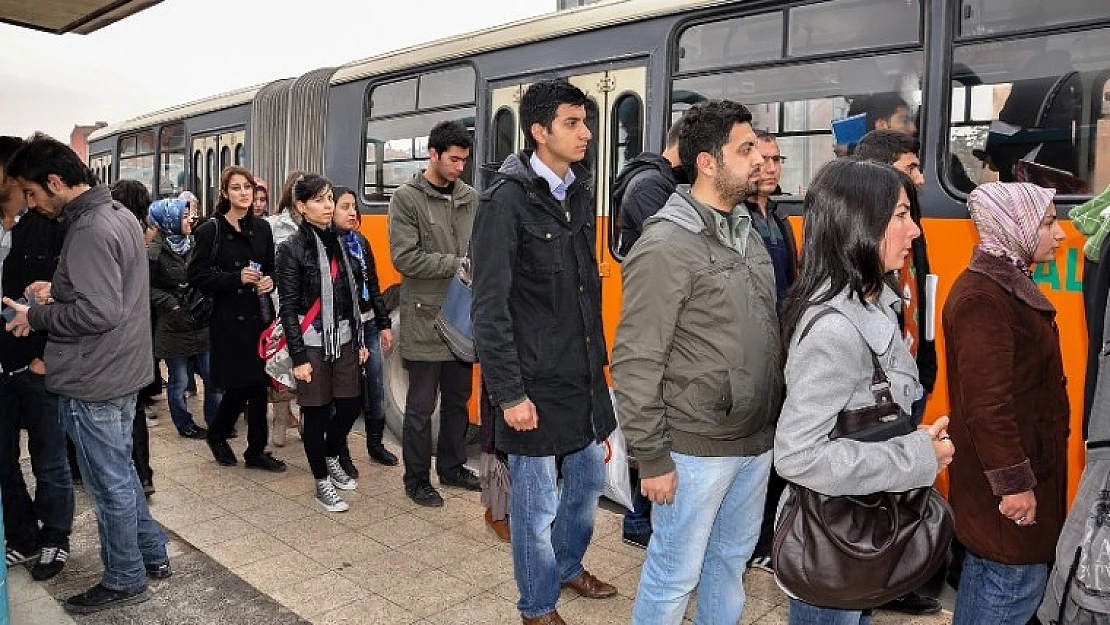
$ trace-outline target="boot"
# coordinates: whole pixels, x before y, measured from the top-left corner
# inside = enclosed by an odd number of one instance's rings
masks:
[[[270,403],[269,407],[271,418],[271,425],[270,429],[272,442],[275,447],[283,447],[286,442],[287,416],[288,408],[288,402]]]
[[[382,420],[367,420],[367,445],[369,456],[373,461],[386,466],[396,466],[398,463],[398,457],[384,447],[382,440],[386,421]]]

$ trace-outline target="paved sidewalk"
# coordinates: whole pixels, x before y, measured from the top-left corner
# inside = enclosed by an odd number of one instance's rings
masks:
[[[23,570],[10,571],[13,625],[220,623],[228,625],[288,624],[351,625],[357,624],[482,625],[519,623],[510,550],[484,524],[478,493],[443,487],[446,507],[431,510],[414,505],[403,492],[400,469],[369,464],[362,435],[352,435],[351,448],[361,474],[357,491],[342,493],[352,506],[348,513],[328,514],[313,501],[312,480],[299,438],[292,429],[286,446],[272,451],[290,465],[283,475],[215,464],[204,442],[179,438],[168,416],[163,399],[153,407],[161,422],[151,428],[151,452],[157,490],[150,500],[151,511],[171,534],[170,551],[175,573],[171,579],[152,584],[154,599],[144,604],[71,620],[59,610],[58,602],[96,582],[100,569],[95,522],[86,494],[79,494],[73,551],[66,571],[46,584],[35,584]],[[605,601],[586,600],[564,590],[558,608],[569,624],[582,625],[628,623],[644,552],[621,542],[620,515],[606,507],[598,510],[594,539],[584,565],[599,577],[618,585],[619,596]],[[742,624],[786,624],[786,600],[769,574],[753,570],[745,579],[748,602]],[[939,625],[951,622],[949,614],[915,618],[879,611],[872,620],[875,625]],[[240,457],[246,441],[243,437],[230,442]],[[399,454],[399,444],[388,440],[389,447]],[[194,415],[201,412],[193,399]]]

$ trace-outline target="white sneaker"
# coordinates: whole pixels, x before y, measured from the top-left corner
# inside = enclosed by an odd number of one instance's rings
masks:
[[[330,512],[343,512],[349,510],[349,505],[338,493],[332,483],[329,479],[325,479],[316,481],[316,501],[326,510]]]
[[[357,488],[358,484],[356,480],[348,475],[342,467],[338,457],[326,457],[325,459],[330,481],[337,488],[344,490],[353,490]]]

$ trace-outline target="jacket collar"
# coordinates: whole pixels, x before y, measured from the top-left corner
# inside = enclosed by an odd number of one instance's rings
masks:
[[[883,354],[887,352],[898,332],[898,326],[893,307],[899,303],[899,296],[885,283],[877,304],[863,303],[846,289],[833,297],[826,305],[836,310],[848,319],[856,328],[874,353]]]
[[[521,152],[509,155],[496,172],[487,171],[490,179],[490,184],[487,189],[501,181],[513,181],[523,187],[532,201],[541,206],[561,223],[566,224],[566,214],[552,194],[547,180],[532,169],[529,163],[533,150],[522,150]],[[571,198],[582,189],[587,193],[592,178],[588,169],[581,163],[575,163],[570,166],[575,178],[567,190],[567,198]],[[587,219],[594,219],[593,215],[588,215]],[[594,207],[591,201],[590,208]]]
[[[62,213],[62,219],[71,223],[84,214],[100,206],[108,205],[117,210],[127,210],[123,205],[113,201],[109,188],[104,185],[95,185],[82,193],[64,207]]]
[[[1046,296],[1032,280],[1007,260],[988,254],[976,248],[968,267],[969,271],[983,275],[990,279],[1030,307],[1044,312],[1055,313],[1056,309]]]
[[[421,172],[405,183],[406,184],[420,190],[426,195],[432,198],[438,199],[442,199],[447,196],[433,187],[424,175],[424,169]],[[454,207],[459,207],[463,206],[468,202],[469,196],[473,193],[473,189],[459,178],[455,184],[450,197],[454,201]]]
[[[701,202],[692,196],[689,185],[678,185],[662,209],[654,216],[662,220],[672,221],[692,233],[703,233],[745,257],[752,231],[752,217],[743,202],[734,207],[731,212],[732,220],[731,228],[728,220],[715,209]]]

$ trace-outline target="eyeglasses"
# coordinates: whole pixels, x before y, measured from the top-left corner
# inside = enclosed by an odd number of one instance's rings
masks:
[[[777,155],[772,156],[768,156],[764,157],[764,162],[772,162],[776,164],[781,164],[787,161],[787,156]]]

